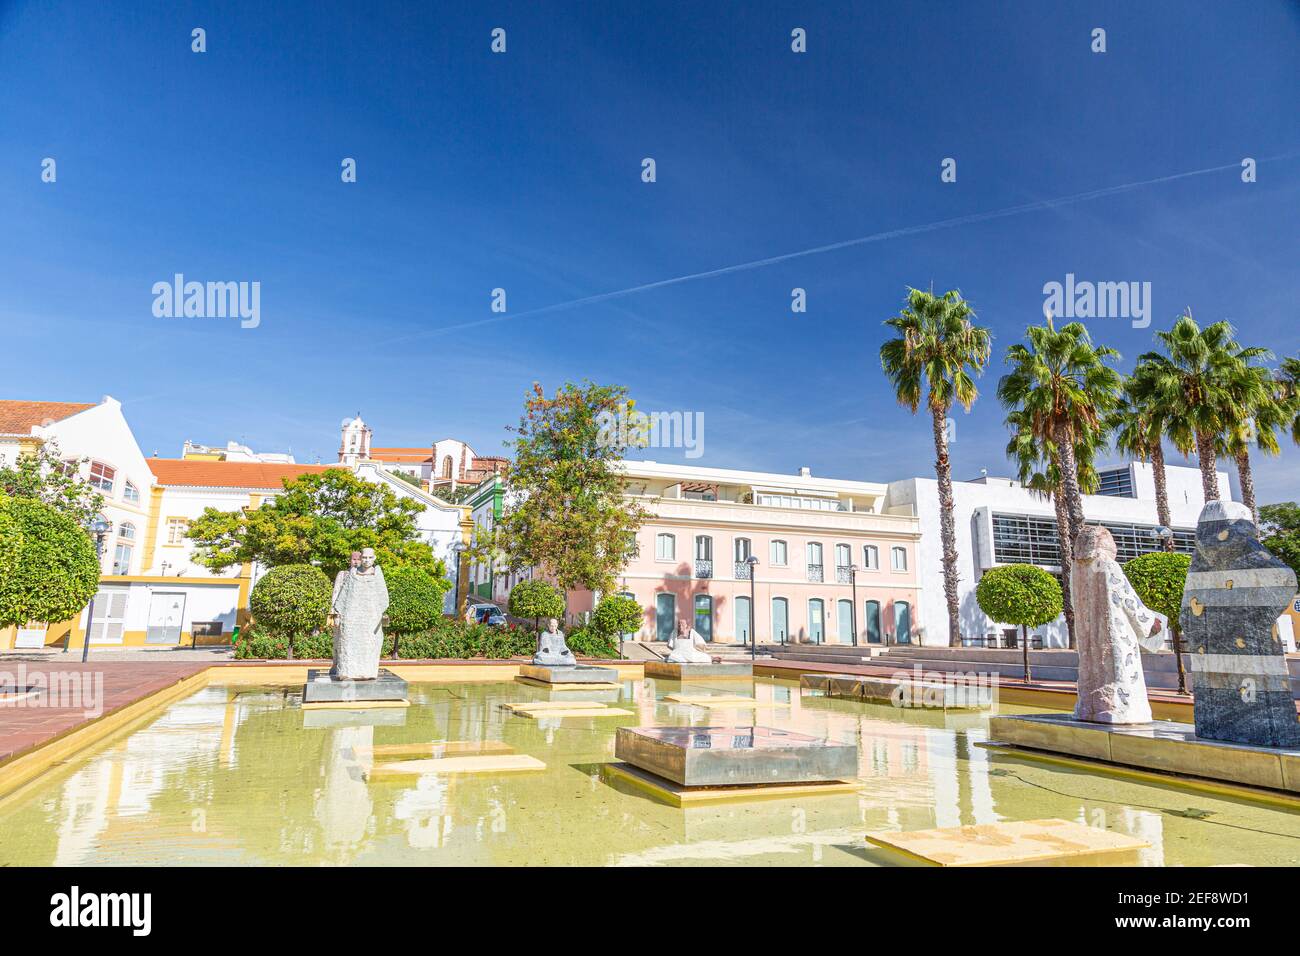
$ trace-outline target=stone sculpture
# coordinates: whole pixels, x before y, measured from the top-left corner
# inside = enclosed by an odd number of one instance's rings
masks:
[[[334,663],[330,676],[336,680],[373,680],[378,677],[379,661],[383,640],[383,626],[389,598],[382,569],[376,563],[374,549],[366,548],[360,554],[358,563],[342,573],[341,580],[336,579],[331,609],[331,626],[336,627]]]
[[[1087,526],[1076,537],[1071,585],[1078,655],[1076,719],[1100,723],[1121,724],[1147,723],[1152,720],[1139,645],[1153,651],[1162,647],[1163,639],[1156,636],[1161,628],[1159,617],[1143,604],[1116,560],[1117,548],[1111,533],[1103,527]]]
[[[564,633],[558,630],[558,620],[550,617],[547,623],[547,629],[540,634],[536,651],[533,658],[533,665],[552,667],[576,666],[576,659],[566,643]]]
[[[338,654],[339,628],[335,611],[341,591],[348,578],[350,571],[360,565],[361,551],[355,551],[350,553],[349,567],[339,572],[336,576],[334,583],[330,607],[333,619],[330,628],[333,652],[333,659],[337,660]],[[332,666],[330,673],[331,677],[337,676]]]
[[[1261,546],[1251,510],[1239,502],[1209,501],[1198,518],[1195,550],[1184,591],[1179,622],[1191,655],[1196,736],[1259,746],[1300,748],[1300,730],[1277,620],[1296,593],[1296,576],[1292,569]]]
[[[712,659],[705,648],[705,643],[701,635],[684,620],[679,620],[676,634],[670,637],[668,643],[670,653],[666,659],[667,663],[712,663]]]

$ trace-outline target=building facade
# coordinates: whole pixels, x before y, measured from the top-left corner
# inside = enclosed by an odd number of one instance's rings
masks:
[[[959,581],[959,613],[963,640],[986,640],[989,634],[1002,634],[1008,626],[990,620],[979,608],[974,591],[982,574],[991,568],[1014,563],[1030,563],[1059,575],[1060,560],[1054,504],[1047,498],[1025,488],[1017,480],[984,475],[972,481],[953,481]],[[1085,520],[1107,526],[1116,539],[1119,562],[1163,548],[1158,536],[1154,481],[1150,464],[1135,462],[1100,472],[1102,494],[1083,496]],[[947,609],[943,584],[942,549],[937,479],[913,478],[889,483],[884,503],[886,511],[915,514],[920,524],[921,537],[919,555],[922,613],[927,623],[924,644],[949,644]],[[1176,550],[1191,553],[1196,523],[1203,504],[1199,469],[1173,466],[1165,468]],[[1045,647],[1068,647],[1068,635],[1063,617],[1039,630]],[[1219,472],[1219,490],[1224,499],[1232,498],[1227,473]]]
[[[462,485],[476,486],[490,476],[503,473],[507,460],[499,457],[480,456],[465,442],[450,438],[441,439],[423,447],[381,447],[372,445],[373,431],[359,416],[343,421],[338,462],[352,468],[361,461],[374,461],[387,471],[411,476],[426,490],[445,485],[453,490]]]
[[[652,514],[637,534],[637,553],[618,576],[618,591],[636,600],[644,612],[640,628],[627,639],[664,641],[680,620],[687,620],[707,641],[720,643],[767,642],[862,644],[910,643],[920,640],[927,624],[921,614],[917,565],[919,523],[909,514],[887,513],[881,508],[887,490],[884,484],[813,477],[806,469],[795,475],[628,461],[623,463],[630,497]],[[487,528],[499,519],[508,494],[498,478],[482,485],[472,502],[474,526]],[[477,593],[504,602],[516,578],[479,564],[474,570]],[[593,608],[594,594],[577,590],[567,596],[570,619],[579,619]]]

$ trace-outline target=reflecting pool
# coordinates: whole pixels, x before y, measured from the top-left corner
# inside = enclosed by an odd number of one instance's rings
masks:
[[[976,713],[910,710],[801,695],[796,682],[761,679],[688,684],[689,693],[746,694],[760,701],[758,709],[714,710],[662,700],[683,684],[650,679],[625,682],[606,704],[634,712],[629,718],[527,718],[510,714],[501,704],[545,697],[548,692],[512,682],[411,684],[412,706],[406,710],[302,711],[300,687],[211,686],[166,707],[148,722],[89,749],[0,801],[0,865],[169,864],[568,865],[909,865],[909,860],[865,842],[864,833],[1055,817],[1138,836],[1152,845],[1139,853],[1090,861],[1131,865],[1294,864],[1300,859],[1300,815],[1281,806],[997,754],[978,745],[987,740],[987,717]],[[600,766],[613,760],[615,728],[621,725],[744,725],[755,723],[859,744],[857,792],[691,806],[678,809],[602,774]],[[497,741],[546,763],[545,771],[513,774],[422,775],[366,782],[376,747],[436,741]],[[1005,713],[1044,711],[1014,704]]]

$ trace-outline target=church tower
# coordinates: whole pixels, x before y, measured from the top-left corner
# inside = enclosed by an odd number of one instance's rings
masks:
[[[370,458],[371,440],[371,429],[363,422],[358,411],[357,417],[346,419],[342,422],[339,462],[352,468],[359,461]]]

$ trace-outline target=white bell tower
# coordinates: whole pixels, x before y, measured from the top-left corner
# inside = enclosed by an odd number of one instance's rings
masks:
[[[363,422],[358,411],[357,417],[342,421],[339,462],[349,467],[353,467],[360,461],[370,458],[372,430]]]

